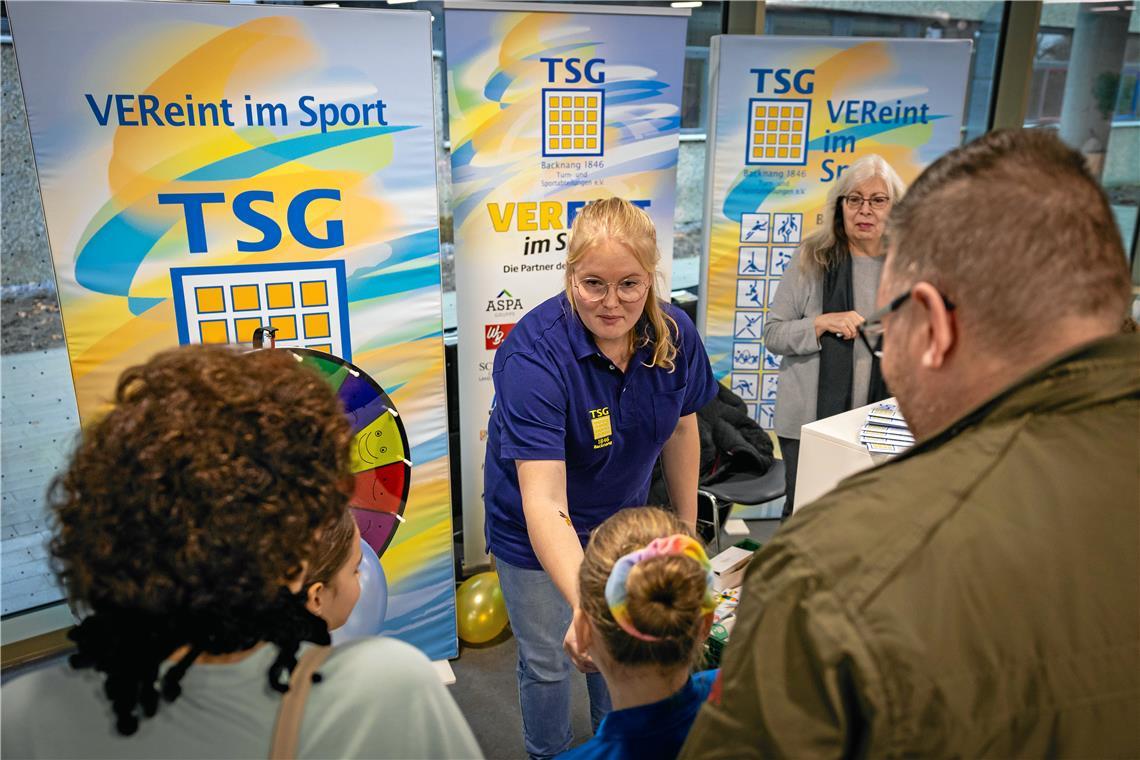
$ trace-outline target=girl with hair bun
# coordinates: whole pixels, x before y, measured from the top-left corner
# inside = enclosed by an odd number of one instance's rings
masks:
[[[604,522],[591,536],[579,573],[580,604],[573,621],[579,644],[587,650],[606,680],[614,709],[603,720],[593,738],[560,757],[670,760],[677,756],[700,707],[710,692],[717,670],[691,674],[702,656],[703,646],[711,628],[715,599],[709,560],[690,527],[672,514],[654,507],[625,509]]]

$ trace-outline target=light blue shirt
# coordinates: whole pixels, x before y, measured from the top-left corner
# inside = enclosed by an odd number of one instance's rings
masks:
[[[218,665],[194,664],[181,680],[182,694],[172,703],[161,702],[155,717],[141,719],[138,731],[130,737],[117,734],[110,702],[103,693],[103,675],[89,669],[76,670],[65,664],[30,673],[3,686],[1,750],[5,758],[267,758],[281,696],[268,686],[267,672],[276,656],[275,646],[267,644],[237,663]],[[298,747],[299,758],[462,758],[483,757],[470,728],[426,657],[419,650],[392,638],[370,638],[337,647],[319,671],[323,678],[312,686],[305,707]]]

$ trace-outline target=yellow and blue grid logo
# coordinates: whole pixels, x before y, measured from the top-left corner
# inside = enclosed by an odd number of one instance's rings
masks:
[[[275,327],[278,346],[314,349],[351,361],[351,354],[344,261],[205,267],[183,267],[170,269],[180,344],[251,343],[257,327]]]
[[[546,157],[603,156],[604,92],[600,89],[542,89],[542,155]]]
[[[811,105],[811,100],[773,99],[750,99],[749,106],[745,163],[749,165],[777,164],[782,165],[805,165],[807,161],[807,150]]]

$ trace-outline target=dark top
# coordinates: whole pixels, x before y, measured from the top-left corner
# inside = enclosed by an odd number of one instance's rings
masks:
[[[712,670],[694,674],[681,689],[666,699],[647,705],[609,712],[601,722],[594,738],[558,756],[571,760],[673,760],[677,756],[701,705],[707,698],[718,671]]]
[[[584,547],[590,531],[621,508],[646,504],[653,464],[683,415],[693,414],[716,394],[717,383],[697,331],[686,313],[666,303],[660,305],[679,325],[674,371],[644,365],[652,359],[652,345],[637,349],[623,374],[603,354],[562,293],[525,314],[497,351],[493,372],[495,399],[489,423],[484,475],[487,544],[491,554],[519,568],[541,569],[527,534],[515,460],[562,460],[566,463],[569,515]]]

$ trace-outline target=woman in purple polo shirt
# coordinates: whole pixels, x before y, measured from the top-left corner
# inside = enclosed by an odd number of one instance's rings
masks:
[[[618,510],[646,503],[653,466],[660,455],[672,503],[685,523],[695,524],[699,445],[695,412],[715,395],[717,386],[704,348],[688,315],[658,298],[656,233],[648,214],[623,199],[610,198],[587,205],[572,223],[564,292],[544,302],[523,317],[497,352],[493,374],[497,403],[491,415],[485,467],[486,536],[496,564],[519,653],[518,674],[526,750],[532,758],[552,756],[570,747],[571,662],[586,673],[594,729],[609,709],[609,697],[600,674],[577,643],[570,622],[578,602],[577,573],[590,531]]]

